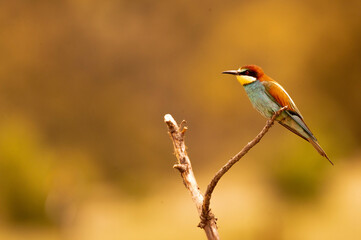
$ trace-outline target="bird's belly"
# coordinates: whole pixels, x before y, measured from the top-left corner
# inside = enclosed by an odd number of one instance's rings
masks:
[[[261,113],[264,117],[268,118],[272,117],[274,113],[280,109],[280,106],[276,103],[266,94],[264,86],[259,82],[258,81],[251,84],[245,85],[244,87],[249,98],[252,104],[257,111]]]

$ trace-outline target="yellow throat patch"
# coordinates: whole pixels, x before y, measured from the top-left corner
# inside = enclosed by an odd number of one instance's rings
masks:
[[[237,75],[236,77],[239,82],[243,85],[245,85],[253,82],[257,80],[255,77],[243,75]]]

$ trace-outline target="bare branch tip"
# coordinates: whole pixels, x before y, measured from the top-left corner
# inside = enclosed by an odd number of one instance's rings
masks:
[[[169,114],[166,114],[164,117],[164,121],[167,122],[175,122],[174,118]]]
[[[180,124],[180,129],[183,125],[187,124],[186,120],[182,120],[182,122]]]
[[[189,129],[185,126],[184,128],[183,126],[183,129],[181,131],[182,136],[184,136],[186,131],[187,130]]]
[[[174,167],[173,168],[177,169],[182,173],[186,171],[186,166],[182,164],[176,164],[172,166]]]

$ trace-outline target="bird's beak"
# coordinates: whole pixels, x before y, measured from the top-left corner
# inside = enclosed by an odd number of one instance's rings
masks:
[[[228,71],[223,71],[222,74],[229,74],[234,75],[238,75],[238,71],[236,70],[226,70]]]

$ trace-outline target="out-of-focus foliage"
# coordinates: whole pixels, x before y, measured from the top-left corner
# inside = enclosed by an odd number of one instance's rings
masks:
[[[198,239],[204,237],[202,231],[196,228],[198,217],[178,175],[171,168],[175,160],[162,118],[165,113],[170,113],[179,121],[186,118],[189,128],[186,140],[195,173],[203,191],[217,169],[259,132],[265,121],[251,106],[241,86],[233,78],[219,74],[225,70],[234,69],[246,64],[257,64],[287,89],[326,152],[335,163],[334,168],[314,150],[311,145],[279,126],[275,126],[255,148],[222,179],[212,199],[212,208],[219,219],[220,233],[225,239],[359,239],[361,235],[357,222],[361,213],[360,163],[361,105],[360,97],[361,33],[360,1],[277,1],[211,1],[205,2],[183,1],[120,1],[110,0],[26,1],[0,1],[0,239],[116,239]]]
[[[50,174],[49,167],[53,160],[45,150],[39,149],[38,143],[33,132],[29,132],[23,125],[15,119],[11,119],[10,122],[1,124],[0,154],[0,168],[1,198],[3,209],[11,220],[15,222],[33,221],[37,222],[46,220],[44,208],[47,194],[49,190]]]

